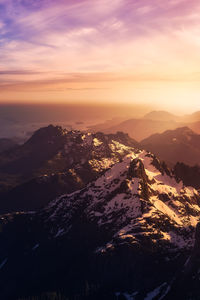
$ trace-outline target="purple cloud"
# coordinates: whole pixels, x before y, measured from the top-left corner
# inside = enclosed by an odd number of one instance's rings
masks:
[[[153,1],[115,0],[117,1],[105,0],[100,1],[94,0],[70,1],[64,1],[60,0],[56,1],[48,0],[39,1],[13,0],[0,1],[0,18],[5,26],[2,36],[5,42],[9,40],[22,40],[40,44],[44,39],[44,44],[49,45],[44,37],[52,32],[65,34],[83,28],[93,28],[96,32],[97,38],[95,42],[112,38],[117,39],[126,38],[131,39],[135,36],[148,34],[152,30],[159,31],[163,31],[182,28],[182,26],[189,25],[198,21],[197,17],[194,16],[194,11],[199,10],[199,4],[195,0],[187,1]],[[53,41],[51,46],[54,46]]]
[[[22,73],[31,70],[46,79],[45,74],[52,71],[52,77],[61,72],[108,72],[133,70],[137,73],[149,72],[149,68],[154,69],[163,69],[163,64],[167,64],[165,60],[174,61],[181,47],[186,50],[178,59],[182,59],[191,51],[190,44],[196,43],[195,34],[188,39],[187,30],[197,28],[199,24],[200,3],[195,0],[171,0],[167,1],[153,0],[75,0],[0,0],[0,70],[8,70],[6,75],[19,76],[15,71],[20,69]],[[193,54],[198,56],[199,49],[198,44]],[[176,41],[170,44],[170,39]]]

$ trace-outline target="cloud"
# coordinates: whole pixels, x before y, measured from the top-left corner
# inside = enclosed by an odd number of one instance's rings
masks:
[[[0,70],[0,76],[9,75],[28,75],[37,74],[41,74],[42,72],[26,70]]]
[[[7,75],[13,75],[12,77],[10,76],[6,80],[2,73],[0,76],[0,86],[1,92],[10,91],[14,92],[15,91],[30,91],[28,92],[35,91],[56,91],[60,92],[67,91],[80,91],[110,90],[114,89],[115,85],[118,86],[125,84],[131,85],[130,84],[134,85],[141,82],[145,83],[158,82],[162,83],[162,82],[175,84],[181,82],[200,82],[200,72],[190,73],[183,73],[178,75],[174,74],[174,75],[169,74],[169,75],[158,73],[156,74],[152,72],[147,74],[147,73],[136,74],[118,73],[115,72],[111,73],[106,72],[104,73],[99,73],[95,72],[91,73],[60,73],[55,77],[49,76],[49,77],[45,74],[39,79],[33,78],[31,77],[27,78],[27,76],[34,75],[38,74],[31,71],[27,72],[19,72],[17,71],[13,73]]]
[[[128,80],[132,82],[139,81],[157,81],[198,80],[197,72],[200,60],[200,24],[199,20],[200,4],[197,0],[171,0],[167,1],[153,0],[75,0],[33,0],[0,0],[0,88],[20,89],[41,88],[51,89],[50,85],[82,83],[87,84],[87,87],[80,87],[76,89],[95,89],[86,83],[116,82]],[[77,88],[69,86],[68,90]],[[66,88],[61,85],[60,89]]]

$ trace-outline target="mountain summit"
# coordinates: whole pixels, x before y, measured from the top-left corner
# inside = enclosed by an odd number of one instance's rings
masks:
[[[147,119],[157,121],[178,121],[179,119],[179,117],[170,113],[166,111],[153,111],[149,113],[144,116],[144,119]]]
[[[26,143],[8,151],[0,154],[0,191],[4,189],[0,195],[0,212],[21,211],[34,210],[40,208],[56,197],[66,192],[70,193],[85,186],[89,182],[95,179],[105,170],[121,159],[136,148],[138,143],[127,135],[121,132],[106,135],[100,132],[93,134],[88,132],[72,131],[68,131],[58,126],[49,125],[36,131],[30,139]]]

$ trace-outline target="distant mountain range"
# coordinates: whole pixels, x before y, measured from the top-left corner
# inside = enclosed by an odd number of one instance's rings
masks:
[[[186,115],[178,116],[173,114],[166,111],[152,111],[144,116],[144,119],[148,119],[158,121],[173,121],[187,123],[199,122],[200,120],[200,111],[198,111],[194,113]]]
[[[153,134],[158,133],[162,133],[167,130],[173,130],[179,127],[188,127],[193,130],[197,133],[200,133],[200,111],[190,115],[181,116],[177,116],[165,111],[152,111],[144,116],[143,118],[135,119],[131,119],[124,121],[116,123],[116,121],[114,124],[108,121],[103,124],[98,124],[89,128],[93,132],[101,131],[105,133],[115,133],[118,131],[122,131],[129,134],[129,136],[135,139],[139,142]]]
[[[108,128],[103,130],[104,133],[114,133],[120,130],[126,133],[131,137],[137,140],[138,141],[140,141],[145,138],[148,137],[154,133],[161,132],[163,132],[168,129],[176,129],[178,125],[176,122],[168,121],[162,121],[146,119],[129,119],[117,125]],[[92,130],[95,131],[95,127],[93,127]]]

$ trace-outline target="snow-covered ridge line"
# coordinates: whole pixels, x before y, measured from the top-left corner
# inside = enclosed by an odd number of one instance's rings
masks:
[[[90,183],[83,189],[70,194],[61,196],[49,204],[44,211],[46,215],[46,221],[54,224],[52,231],[53,236],[59,237],[61,235],[67,234],[73,225],[75,212],[79,211],[86,216],[89,222],[94,222],[101,228],[105,227],[109,229],[113,237],[106,246],[99,249],[100,251],[106,251],[115,247],[116,240],[120,243],[140,243],[145,237],[149,242],[157,244],[161,243],[169,246],[182,248],[190,246],[193,230],[199,220],[199,214],[200,210],[199,203],[200,198],[197,190],[193,188],[184,186],[182,182],[178,182],[168,169],[159,162],[154,155],[148,152],[140,150],[127,154],[122,161],[115,164],[111,167],[101,176],[95,181]]]

